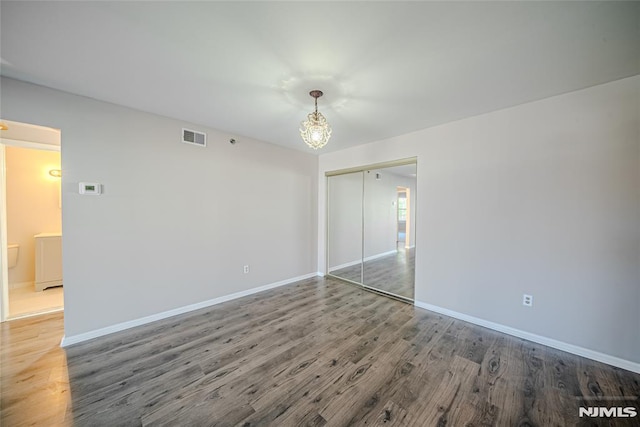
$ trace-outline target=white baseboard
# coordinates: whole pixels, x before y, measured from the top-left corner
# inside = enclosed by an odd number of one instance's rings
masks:
[[[329,271],[339,270],[345,268],[360,264],[361,264],[362,261],[360,260],[355,260],[357,261],[353,261],[338,265],[329,267]]]
[[[34,288],[34,283],[33,281],[29,281],[27,282],[26,282],[9,283],[9,290],[24,288]]]
[[[364,260],[365,262],[370,261],[375,259],[384,257],[397,254],[398,252],[397,248],[393,250],[382,253],[374,255],[364,258]]]
[[[448,316],[497,331],[544,345],[576,355],[624,369],[640,374],[640,363],[638,363],[599,352],[564,342],[527,332],[489,321],[464,314],[416,300],[414,304],[418,307]]]
[[[389,251],[364,258],[364,262],[370,261],[379,258],[391,255],[397,254],[398,250],[397,249]],[[337,270],[355,265],[361,264],[362,260],[359,259],[354,261],[335,266],[329,267],[329,271]]]
[[[258,287],[205,301],[185,306],[133,320],[116,324],[103,328],[83,333],[70,336],[63,336],[61,343],[61,347],[66,347],[92,339],[131,328],[197,310],[260,292],[278,287],[309,278],[316,277],[319,273],[312,273]]]

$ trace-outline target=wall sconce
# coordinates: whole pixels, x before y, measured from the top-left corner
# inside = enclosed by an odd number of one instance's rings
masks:
[[[59,169],[51,169],[53,170],[49,170],[49,175],[53,177],[60,178],[61,178],[62,174],[62,171]]]

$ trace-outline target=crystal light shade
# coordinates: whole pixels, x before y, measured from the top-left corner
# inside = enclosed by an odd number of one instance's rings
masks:
[[[307,115],[307,120],[301,123],[300,133],[305,143],[314,149],[318,149],[326,145],[331,135],[332,130],[325,118],[320,112],[313,112]]]
[[[302,122],[299,130],[303,140],[310,147],[314,149],[318,149],[326,145],[331,135],[332,130],[324,116],[317,111],[317,98],[323,95],[322,91],[316,90],[310,92],[310,95],[315,98],[315,111],[307,115],[307,120]]]

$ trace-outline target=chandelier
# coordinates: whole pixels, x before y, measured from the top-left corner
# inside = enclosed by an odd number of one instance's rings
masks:
[[[299,130],[303,140],[310,147],[316,150],[326,145],[331,135],[332,130],[325,118],[322,114],[318,112],[317,105],[317,99],[323,95],[323,92],[319,90],[313,90],[309,93],[315,100],[315,111],[307,115],[307,120],[302,122]]]

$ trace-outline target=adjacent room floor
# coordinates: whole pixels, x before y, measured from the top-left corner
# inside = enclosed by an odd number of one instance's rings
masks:
[[[183,425],[296,426],[305,425],[466,426],[637,425],[637,419],[580,419],[578,408],[592,406],[639,407],[640,375],[421,309],[335,280],[314,278],[103,337],[65,349],[58,347],[63,330],[62,312],[2,323],[1,376],[2,426],[31,425]]]
[[[48,288],[40,292],[35,291],[32,287],[20,287],[9,290],[9,318],[20,317],[29,314],[47,312],[62,309],[64,304],[63,293],[63,286]]]

